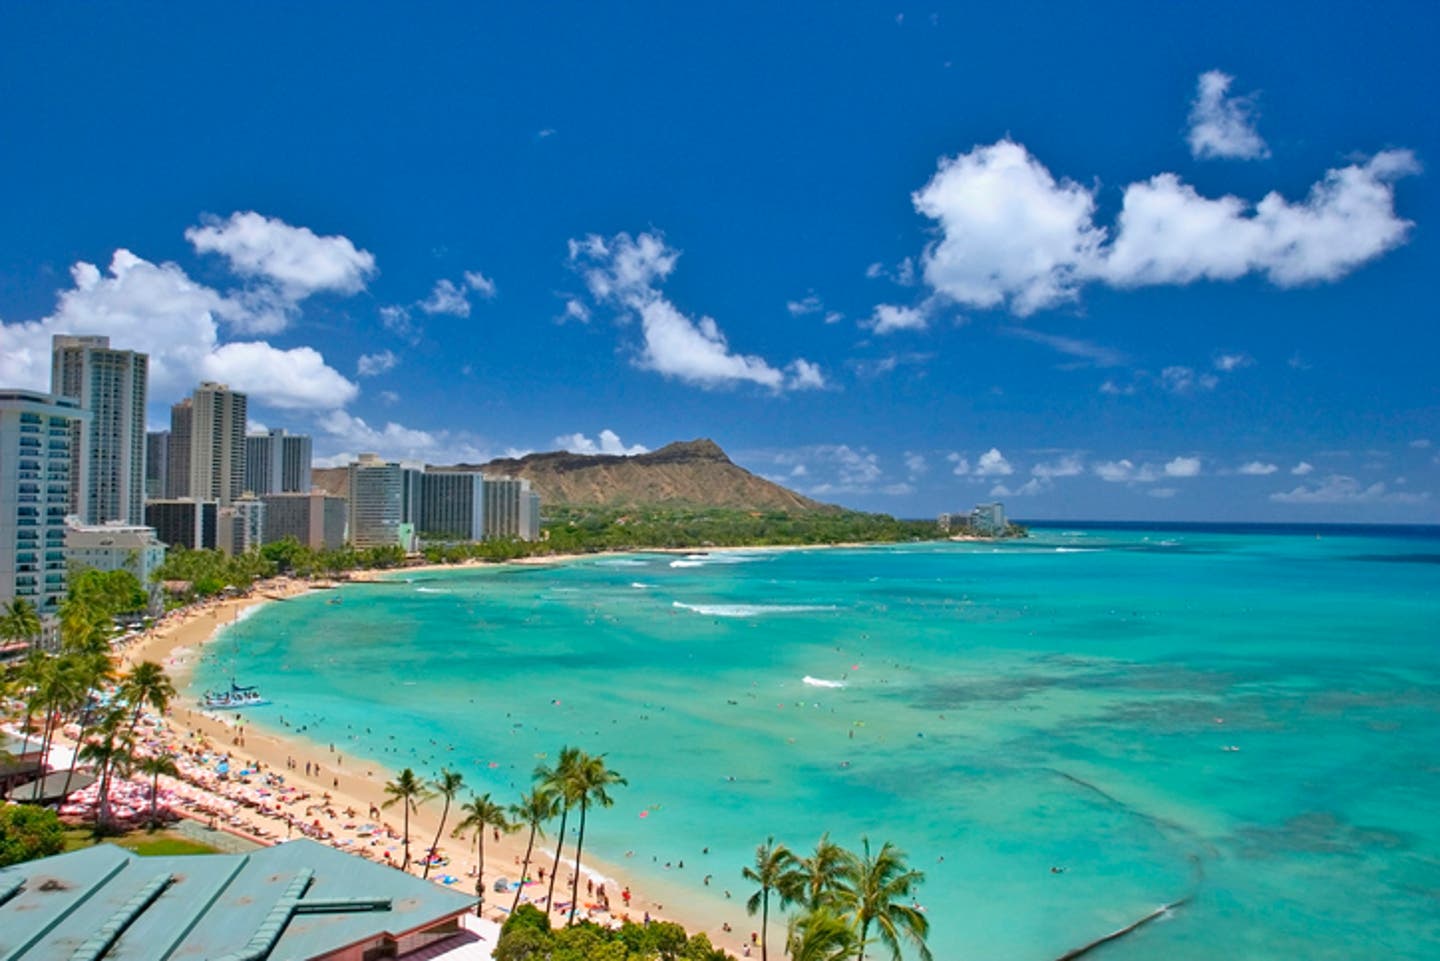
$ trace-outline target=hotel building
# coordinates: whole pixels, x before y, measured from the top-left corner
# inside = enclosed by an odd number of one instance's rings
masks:
[[[93,524],[116,520],[131,524],[142,524],[145,493],[145,413],[147,397],[148,355],[134,351],[110,349],[108,337],[55,335],[52,342],[52,369],[51,388],[53,395],[73,398],[92,415],[88,422],[76,422],[71,445],[71,467],[70,512]]]
[[[91,416],[75,399],[26,390],[0,389],[0,603],[22,598],[33,605],[42,618],[53,621],[67,590],[67,562],[65,554],[65,518],[69,512],[72,477],[72,443],[76,423],[86,421]]]
[[[301,544],[314,550],[338,549],[345,544],[348,506],[347,499],[316,490],[306,493],[289,493],[267,494],[261,497],[266,507],[264,543],[272,543],[292,536]]]
[[[260,434],[251,434],[246,437],[246,457],[244,489],[258,495],[307,491],[311,488],[312,440],[308,435],[291,435],[281,428]]]

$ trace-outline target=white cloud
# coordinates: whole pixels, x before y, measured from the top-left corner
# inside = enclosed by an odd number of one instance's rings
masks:
[[[624,445],[619,436],[613,430],[603,429],[598,436],[598,440],[590,438],[579,432],[556,437],[553,442],[557,448],[574,453],[591,455],[600,454],[609,455],[632,456],[647,453],[649,448],[639,444],[628,446]]]
[[[823,310],[823,304],[819,297],[812,293],[800,300],[787,301],[786,306],[788,312],[793,316],[802,316],[819,312]]]
[[[387,349],[375,353],[362,355],[357,361],[357,375],[362,376],[375,376],[393,369],[398,363],[398,357],[391,351]]]
[[[1318,484],[1297,486],[1291,490],[1272,493],[1269,499],[1274,502],[1293,504],[1355,504],[1370,503],[1415,504],[1428,500],[1429,492],[1414,493],[1389,491],[1385,483],[1378,481],[1367,486],[1352,476],[1332,474]]]
[[[429,297],[417,304],[427,314],[441,314],[468,318],[472,309],[464,289],[449,279],[443,278],[437,281]]]
[[[778,391],[789,389],[813,389],[825,385],[820,366],[799,358],[783,368],[774,367],[761,357],[733,353],[715,319],[703,315],[697,319],[683,313],[659,291],[659,286],[673,270],[679,255],[658,233],[643,233],[634,238],[625,232],[608,239],[595,235],[569,242],[570,262],[582,275],[591,294],[599,302],[611,304],[627,315],[640,317],[644,343],[635,364],[639,367],[705,387],[718,387],[750,382]]]
[[[1013,468],[997,448],[992,448],[979,457],[975,471],[975,477],[988,477],[1007,476],[1013,473]]]
[[[1337,279],[1405,241],[1411,223],[1395,215],[1393,181],[1420,170],[1411,151],[1389,150],[1377,154],[1367,161],[1328,171],[1303,202],[1291,203],[1273,191],[1253,207],[1235,196],[1207,199],[1169,172],[1126,187],[1115,240],[1107,251],[1100,275],[1111,284],[1122,287],[1162,284],[1185,284],[1198,280],[1233,280],[1250,273],[1264,274],[1270,282],[1282,287]]]
[[[227,259],[232,271],[239,276],[273,282],[288,300],[297,301],[322,290],[352,295],[364,289],[368,277],[375,272],[375,258],[369,252],[359,249],[345,236],[318,236],[308,228],[291,226],[276,218],[268,218],[252,211],[233,213],[228,220],[205,216],[201,226],[189,228],[184,235],[199,253],[217,253]]]
[[[952,472],[955,476],[966,476],[970,474],[971,470],[971,464],[967,458],[956,452],[952,452],[947,455],[947,461],[953,465]]]
[[[1104,481],[1115,483],[1152,483],[1160,478],[1161,474],[1152,464],[1137,465],[1127,458],[1115,461],[1097,462],[1092,467],[1093,472]]]
[[[1185,478],[1198,476],[1201,472],[1201,458],[1181,456],[1173,459],[1164,465],[1164,474],[1168,477]]]
[[[1314,471],[1313,465],[1302,460],[1291,469],[1290,473],[1295,476],[1306,476],[1310,474]]]
[[[486,277],[481,271],[465,271],[463,275],[464,281],[467,287],[485,299],[493,299],[499,291],[493,279]]]
[[[1393,182],[1420,169],[1409,150],[1388,150],[1326,173],[1303,201],[1291,202],[1273,191],[1254,205],[1233,195],[1208,199],[1170,172],[1126,186],[1112,240],[1094,220],[1096,190],[1069,180],[1058,180],[1021,145],[1005,139],[940,161],[936,175],[911,197],[917,212],[938,222],[940,236],[922,254],[924,277],[937,294],[956,303],[983,308],[1005,307],[1020,316],[1075,300],[1084,283],[1101,282],[1120,288],[1211,280],[1227,282],[1255,272],[1280,287],[1334,280],[1406,241],[1412,223],[1395,215]]]
[[[382,402],[387,405],[392,406],[400,401],[400,395],[392,390],[381,390],[378,395]]]
[[[583,302],[576,298],[570,298],[566,300],[564,311],[564,319],[575,320],[582,323],[588,323],[591,316],[590,310]]]
[[[1276,464],[1257,461],[1253,461],[1245,464],[1238,468],[1238,473],[1243,475],[1256,476],[1267,476],[1276,472],[1280,469]]]
[[[1022,145],[1004,140],[939,162],[937,174],[911,198],[917,212],[939,222],[941,238],[927,246],[921,259],[924,277],[933,289],[957,303],[986,308],[1008,304],[1013,312],[1022,316],[1075,298],[1084,274],[1098,257],[1105,231],[1093,224],[1095,203],[1092,191],[1070,180],[1058,181]]]
[[[1136,393],[1136,386],[1133,384],[1120,385],[1112,379],[1108,379],[1102,383],[1098,389],[1100,393],[1116,396],[1128,396]]]
[[[907,451],[904,455],[904,461],[907,470],[912,478],[927,473],[929,469],[929,464],[924,454],[916,452],[911,452]]]
[[[480,464],[492,460],[495,455],[475,442],[474,438],[467,434],[409,428],[395,422],[388,422],[381,428],[373,427],[362,418],[337,410],[321,416],[316,423],[321,433],[316,439],[316,445],[335,452],[316,457],[317,464],[339,466],[354,460],[358,452],[374,452],[389,460],[443,464],[465,463]],[[507,452],[507,456],[518,456],[521,452]]]
[[[778,480],[795,480],[803,478],[811,483],[800,490],[812,496],[823,497],[838,494],[893,494],[907,486],[895,480],[887,481],[878,455],[864,448],[858,448],[845,444],[822,444],[779,450],[741,452],[736,462],[747,463],[762,460],[774,466]]]
[[[378,314],[384,327],[399,336],[413,342],[418,339],[418,332],[412,322],[410,312],[406,307],[395,305],[387,305],[379,308]]]
[[[1161,499],[1167,499],[1172,498],[1178,493],[1178,489],[1167,487],[1152,488],[1146,491],[1149,496]]]
[[[1087,363],[1074,366],[1092,366],[1102,368],[1121,366],[1127,362],[1126,356],[1119,350],[1080,339],[1045,333],[1028,328],[1012,326],[1003,326],[998,329],[1004,334],[1046,346],[1056,351],[1076,358]]]
[[[55,311],[43,320],[3,325],[0,383],[45,390],[49,383],[51,339],[54,334],[109,335],[113,346],[149,353],[149,383],[151,403],[169,403],[188,393],[201,379],[219,380],[252,395],[252,402],[290,408],[307,407],[326,409],[341,406],[354,397],[358,388],[325,363],[319,353],[308,347],[281,350],[263,342],[220,344],[218,321],[244,309],[220,293],[193,280],[175,263],[152,264],[124,249],[118,249],[105,275],[95,266],[81,261],[72,267],[73,288],[59,292]]]
[[[1433,445],[1433,442],[1429,439],[1423,438],[1413,440],[1409,443],[1409,447],[1413,449],[1422,450],[1430,449]]]
[[[1004,484],[997,484],[990,489],[988,496],[993,497],[1034,496],[1045,490],[1048,485],[1038,477],[1032,477],[1023,484],[1015,488],[1011,488]]]
[[[1084,465],[1082,459],[1076,455],[1065,455],[1055,461],[1037,463],[1030,468],[1032,476],[1042,481],[1049,481],[1055,478],[1067,477],[1081,475],[1084,471]]]
[[[1217,70],[1210,70],[1199,77],[1196,96],[1189,117],[1190,128],[1187,137],[1192,155],[1199,159],[1258,159],[1270,156],[1268,147],[1255,129],[1254,118],[1254,97],[1226,96],[1234,77]]]
[[[831,310],[833,311],[827,311],[824,316],[824,323],[829,324],[834,324],[843,320],[845,315],[841,312]]]
[[[342,407],[358,395],[358,387],[326,364],[321,354],[308,346],[282,350],[263,342],[232,342],[220,346],[201,359],[200,369],[203,379],[222,382],[271,406],[290,409],[322,409]]]
[[[262,422],[258,421],[247,416],[246,429],[247,434],[262,434],[267,433],[269,429],[267,425]]]
[[[1199,390],[1213,390],[1218,383],[1218,378],[1211,374],[1198,374],[1192,368],[1177,365],[1166,367],[1161,371],[1160,380],[1165,389],[1178,394],[1184,394]]]
[[[887,334],[899,330],[924,330],[928,324],[925,311],[919,308],[884,304],[876,305],[867,325],[877,334]]]
[[[1214,362],[1215,369],[1224,372],[1228,372],[1254,365],[1254,359],[1247,354],[1241,353],[1237,354],[1221,354],[1215,357]]]

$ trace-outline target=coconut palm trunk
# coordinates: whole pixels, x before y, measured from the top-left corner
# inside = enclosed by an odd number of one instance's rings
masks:
[[[554,904],[553,897],[559,868],[561,861],[568,815],[569,805],[567,804],[562,808],[559,832],[556,837],[556,849],[554,863],[547,893],[546,904],[546,912],[553,910]]]

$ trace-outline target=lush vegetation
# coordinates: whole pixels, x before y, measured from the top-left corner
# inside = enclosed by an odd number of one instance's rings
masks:
[[[0,803],[0,867],[61,853],[65,847],[64,829],[54,811],[33,805]]]
[[[640,924],[626,922],[621,928],[613,930],[587,921],[553,930],[545,913],[529,904],[520,906],[505,922],[494,952],[495,961],[728,961],[730,955],[712,946],[704,932],[688,937],[680,925],[667,922]]]
[[[626,549],[884,543],[934,539],[940,536],[936,522],[898,520],[887,515],[848,511],[792,513],[781,511],[747,511],[712,508],[656,508],[627,510],[551,507],[545,527],[548,548],[560,553]]]
[[[144,661],[122,675],[111,642],[118,629],[116,618],[144,606],[146,596],[135,578],[126,571],[108,572],[86,571],[76,575],[59,613],[59,649],[52,653],[33,645],[25,658],[8,666],[0,681],[0,700],[16,705],[23,732],[22,753],[28,753],[37,739],[43,765],[48,767],[48,758],[56,736],[68,722],[78,726],[79,759],[92,763],[100,780],[101,802],[94,830],[97,834],[109,831],[110,813],[105,804],[106,790],[114,777],[141,771],[154,777],[168,772],[161,761],[138,756],[135,750],[140,713],[148,706],[163,712],[176,691],[160,665]],[[61,790],[68,793],[70,776]]]
[[[795,908],[787,923],[786,955],[795,961],[864,961],[866,949],[877,940],[896,961],[901,961],[903,944],[914,947],[922,961],[931,961],[927,944],[928,918],[913,897],[925,875],[907,866],[904,852],[887,842],[875,851],[866,837],[859,853],[848,851],[823,835],[810,856],[797,855],[771,838],[757,848],[754,864],[743,868],[743,877],[758,886],[747,902],[748,913],[762,916],[762,932],[767,930],[772,900],[778,909]],[[761,939],[762,960],[768,958],[768,944]]]

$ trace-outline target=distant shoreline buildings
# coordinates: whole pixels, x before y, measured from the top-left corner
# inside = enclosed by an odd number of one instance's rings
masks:
[[[248,396],[221,383],[205,381],[171,407],[169,430],[146,431],[149,355],[112,345],[107,336],[59,334],[53,337],[51,392],[0,388],[0,603],[28,601],[41,618],[45,637],[53,640],[71,569],[130,570],[152,593],[152,608],[160,603],[155,578],[168,546],[245,553],[288,537],[315,551],[396,546],[413,553],[423,540],[539,539],[540,498],[527,481],[467,469],[419,467],[363,454],[349,465],[344,495],[314,488],[312,438],[282,429],[247,432]]]

